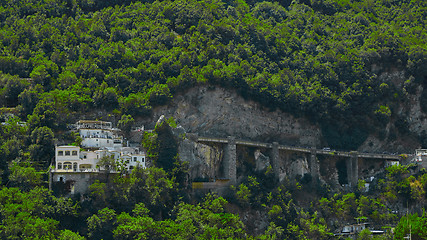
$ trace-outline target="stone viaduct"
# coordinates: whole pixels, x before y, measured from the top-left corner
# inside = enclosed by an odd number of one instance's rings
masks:
[[[202,137],[196,136],[197,142],[208,144],[211,143],[220,144],[224,144],[224,160],[223,158],[224,174],[225,178],[229,180],[231,184],[235,184],[237,179],[237,145],[242,146],[269,149],[271,158],[270,163],[277,178],[278,178],[280,161],[279,152],[282,151],[304,153],[309,155],[308,162],[310,173],[315,180],[319,177],[319,165],[318,156],[324,155],[344,158],[347,171],[347,181],[350,186],[356,186],[359,179],[359,159],[369,159],[387,161],[400,161],[402,157],[395,155],[368,153],[362,153],[355,151],[334,151],[319,149],[299,147],[280,145],[276,142],[272,143],[265,143],[241,140],[236,139],[230,135],[228,138],[222,138]]]

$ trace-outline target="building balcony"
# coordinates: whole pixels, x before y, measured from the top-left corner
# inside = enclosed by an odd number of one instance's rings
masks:
[[[71,169],[52,169],[51,173],[52,172],[57,173],[83,173],[96,172],[100,172],[100,170],[99,169],[95,169],[91,168],[92,169],[75,169],[77,170]]]

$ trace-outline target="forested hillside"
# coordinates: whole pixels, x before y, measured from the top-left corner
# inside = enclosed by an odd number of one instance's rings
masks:
[[[304,1],[282,2],[230,1],[162,1],[150,2],[128,1],[46,1],[2,1],[0,11],[1,27],[0,44],[1,48],[0,67],[2,73],[2,106],[17,107],[23,120],[28,119],[33,127],[45,125],[55,128],[62,124],[52,122],[56,114],[66,117],[73,112],[81,112],[96,108],[112,111],[118,114],[147,115],[153,106],[164,104],[176,94],[199,84],[219,85],[239,91],[243,96],[260,102],[273,109],[278,108],[296,115],[302,115],[322,124],[325,136],[335,148],[354,149],[363,142],[369,132],[379,132],[390,120],[397,121],[398,128],[405,130],[405,118],[399,115],[398,106],[421,85],[424,86],[427,66],[425,1]],[[395,81],[379,77],[382,72],[403,71],[403,76]],[[46,122],[41,123],[38,116],[46,109],[51,109],[52,116],[46,116]],[[18,81],[9,75],[16,75],[27,80]],[[423,93],[421,98],[426,99],[427,93]]]
[[[53,239],[74,239],[83,236],[93,239],[177,239],[247,238],[272,239],[327,239],[343,224],[338,220],[368,217],[378,226],[397,224],[401,215],[394,210],[409,205],[421,213],[426,198],[427,180],[424,171],[409,178],[401,178],[412,173],[410,167],[390,168],[372,191],[364,194],[362,184],[356,193],[336,193],[324,186],[307,184],[293,180],[273,187],[269,171],[259,176],[248,176],[242,184],[231,189],[227,199],[213,195],[191,200],[181,176],[186,166],[175,166],[169,171],[159,168],[137,171],[127,178],[114,178],[114,185],[100,182],[91,186],[91,192],[80,199],[66,199],[46,191],[46,179],[41,178],[52,162],[55,141],[78,142],[76,135],[65,133],[66,125],[85,113],[101,110],[121,120],[150,116],[154,107],[167,104],[175,96],[197,86],[220,86],[237,92],[245,98],[262,104],[272,110],[278,109],[296,116],[302,116],[321,126],[323,136],[330,146],[339,149],[356,150],[371,133],[380,139],[410,136],[421,146],[427,147],[427,132],[410,130],[408,104],[414,95],[419,103],[427,103],[427,2],[423,0],[342,0],[248,1],[194,0],[136,1],[127,0],[2,0],[0,5],[0,101],[3,123],[0,127],[0,163],[3,187],[0,191],[0,238],[15,239],[45,237]],[[265,222],[256,232],[248,219],[244,224],[236,213],[244,208]],[[304,191],[314,192],[324,197],[304,205],[295,199]],[[426,237],[425,216],[411,215],[411,221],[418,224],[417,236]],[[407,233],[408,227],[402,219],[396,233],[399,238]],[[420,104],[422,114],[427,114],[427,104]],[[9,112],[17,117],[7,119]]]

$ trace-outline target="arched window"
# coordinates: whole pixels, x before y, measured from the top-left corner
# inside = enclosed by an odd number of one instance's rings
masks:
[[[64,162],[63,164],[63,168],[66,170],[73,168],[72,167],[72,163],[70,162]]]

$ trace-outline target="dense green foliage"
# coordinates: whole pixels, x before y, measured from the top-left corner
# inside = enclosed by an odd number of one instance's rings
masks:
[[[398,107],[421,87],[427,89],[427,67],[426,0],[369,0],[365,1],[345,0],[258,1],[184,0],[147,1],[121,0],[0,0],[0,103],[3,120],[0,126],[0,173],[2,177],[0,193],[0,238],[5,239],[225,239],[328,239],[346,223],[359,219],[368,219],[377,227],[396,225],[396,239],[402,239],[411,230],[417,238],[426,238],[426,215],[420,210],[426,208],[427,174],[423,172],[412,175],[411,166],[396,166],[389,168],[383,178],[372,184],[369,192],[364,191],[364,182],[360,182],[358,191],[351,193],[336,193],[308,178],[274,184],[272,169],[246,177],[240,184],[227,190],[224,198],[211,194],[198,198],[189,191],[186,165],[177,159],[178,140],[172,132],[175,125],[171,119],[158,124],[153,132],[145,135],[143,143],[154,166],[147,169],[136,169],[126,178],[112,174],[106,181],[96,181],[90,186],[88,194],[73,199],[61,197],[65,192],[56,191],[54,195],[46,189],[46,171],[53,158],[55,140],[77,144],[83,139],[73,134],[64,134],[65,125],[81,114],[102,109],[115,116],[125,135],[129,134],[136,117],[150,115],[152,107],[165,104],[176,95],[198,85],[220,86],[237,91],[246,98],[255,100],[272,109],[280,109],[298,116],[306,116],[321,125],[325,139],[335,148],[354,149],[366,139],[368,131],[384,138],[379,130],[389,123],[400,132],[407,132],[408,125]],[[400,78],[380,77],[385,73],[404,72]],[[404,216],[403,207],[410,207],[419,213]],[[427,146],[427,133],[421,133],[419,142]],[[258,218],[268,225],[259,228],[253,220]],[[119,167],[108,159],[103,159],[104,166]],[[309,192],[316,196],[301,200],[301,194]],[[421,103],[427,99],[427,90],[422,90]],[[361,240],[368,235],[367,231],[360,234]],[[425,103],[420,109],[427,112]],[[10,113],[20,117],[8,117]]]
[[[418,84],[425,84],[427,64],[425,1],[389,1],[381,0],[359,1],[285,1],[275,2],[210,0],[206,1],[111,1],[89,0],[67,1],[51,0],[47,1],[21,0],[17,1],[3,1],[0,5],[0,69],[4,74],[17,75],[24,80],[2,74],[2,102],[4,106],[17,106],[22,118],[30,121],[32,127],[47,126],[55,129],[59,123],[50,121],[60,115],[65,122],[76,111],[80,112],[95,108],[114,109],[116,114],[149,114],[152,106],[164,104],[177,93],[199,84],[219,85],[239,91],[243,96],[254,99],[272,108],[279,108],[297,115],[305,115],[322,124],[325,138],[336,148],[355,148],[365,139],[372,126],[380,126],[400,116],[395,110],[396,106],[415,90]],[[396,70],[406,70],[403,79],[397,81],[379,77],[381,73]],[[332,127],[331,119],[340,122]],[[404,121],[395,125],[404,127]]]
[[[67,224],[65,218],[72,218],[77,214],[76,207],[70,199],[66,199],[53,197],[46,188],[36,187],[28,192],[23,192],[17,188],[2,188],[0,192],[0,204],[1,216],[0,235],[2,239],[56,239],[61,235],[66,234],[68,235],[79,236],[69,230],[60,230],[60,220],[63,224]]]
[[[416,214],[410,214],[401,218],[399,223],[397,226],[396,230],[395,239],[400,239],[398,240],[404,239],[408,236],[411,235],[411,239],[427,239],[427,219],[424,211],[422,216],[420,217]]]
[[[153,162],[155,166],[160,167],[167,171],[173,170],[174,165],[179,164],[178,157],[178,141],[172,132],[172,128],[171,125],[176,125],[176,123],[169,121],[174,121],[171,117],[168,122],[164,121],[156,124],[155,128],[153,132],[144,132],[144,138],[142,142],[143,147],[147,150],[147,154]]]
[[[181,204],[175,207],[176,215],[175,220],[170,220],[156,221],[150,217],[150,212],[143,203],[137,204],[131,214],[124,212],[118,215],[113,210],[106,208],[99,211],[88,219],[89,235],[94,239],[192,239],[246,239],[246,234],[243,228],[244,226],[237,215],[232,214],[225,211],[226,200],[220,197],[218,198],[212,195],[208,195],[203,203],[197,205],[185,204]]]
[[[177,164],[175,154],[163,154],[170,160],[162,163],[172,167],[166,171],[162,168],[134,169],[129,176],[112,175],[106,180],[97,181],[90,186],[88,194],[83,196],[83,202],[78,196],[73,200],[54,196],[44,186],[43,173],[36,170],[42,168],[43,159],[34,158],[30,146],[40,144],[45,148],[52,144],[52,131],[46,127],[38,127],[30,133],[27,126],[21,124],[12,117],[6,124],[0,125],[3,144],[0,149],[4,157],[2,164],[4,184],[0,192],[0,226],[2,238],[14,239],[46,237],[51,239],[66,238],[75,239],[85,237],[92,239],[131,239],[135,238],[156,239],[170,239],[178,237],[184,239],[222,239],[230,237],[236,239],[329,239],[333,231],[337,231],[346,223],[352,223],[355,219],[367,219],[378,228],[397,224],[400,216],[405,215],[404,206],[408,206],[422,215],[421,209],[426,208],[427,172],[421,171],[415,175],[411,173],[415,166],[394,166],[387,168],[383,178],[371,184],[369,192],[365,192],[365,181],[360,182],[358,191],[350,193],[337,193],[312,181],[298,180],[287,180],[277,185],[272,177],[272,168],[267,168],[265,172],[249,176],[238,185],[227,191],[225,198],[209,195],[202,198],[191,197],[185,182],[185,165]],[[145,143],[152,156],[159,157],[162,151],[169,152],[169,148],[157,148],[170,142],[171,135],[160,136],[171,131],[176,124],[170,119],[158,124],[152,134],[148,134]],[[239,211],[250,213],[256,211],[266,214],[262,219],[269,225],[254,232],[258,226],[252,221],[241,221]],[[423,236],[424,217],[411,214],[410,218],[414,235]],[[403,217],[396,229],[396,237],[403,236],[408,232],[407,218]],[[309,199],[301,199],[300,195],[309,192],[316,193],[324,197],[313,196]],[[15,161],[9,162],[5,161],[12,156]],[[363,231],[362,237],[369,233]],[[388,239],[386,234],[382,239]]]
[[[384,189],[383,186],[404,186],[407,178],[395,179],[399,172],[407,172],[407,166],[388,168],[384,183],[378,183],[370,192],[338,193],[326,191],[322,199],[314,198],[308,207],[297,195],[307,191],[312,191],[315,186],[286,181],[278,186],[271,186],[265,190],[259,188],[264,178],[269,176],[250,177],[236,188],[229,197],[229,201],[213,194],[207,194],[200,202],[192,204],[185,201],[185,191],[179,188],[173,178],[161,168],[136,169],[126,178],[116,175],[112,181],[105,183],[98,181],[91,185],[89,195],[82,201],[54,197],[46,188],[40,186],[41,182],[34,181],[31,189],[22,190],[11,187],[3,187],[0,192],[1,232],[2,238],[12,239],[33,238],[56,239],[60,238],[83,239],[77,232],[81,232],[90,239],[228,239],[330,239],[333,229],[339,229],[346,223],[350,223],[357,219],[369,219],[372,225],[378,228],[396,224],[395,237],[399,239],[408,234],[410,228],[414,238],[425,239],[425,213],[420,217],[416,214],[402,216],[404,213],[392,209],[402,209],[399,201],[410,204],[410,207],[426,207],[427,173],[422,173],[408,181],[413,182],[421,181],[419,184],[409,184],[409,192],[421,191],[416,202],[412,202],[413,196],[390,197],[396,189]],[[257,227],[254,222],[242,222],[238,215],[229,210],[238,208],[250,213],[254,210],[266,213],[269,224],[264,233],[253,237],[253,228]],[[365,239],[369,232],[360,232],[360,239]],[[373,239],[391,239],[388,234]],[[398,215],[402,217],[398,224]]]

